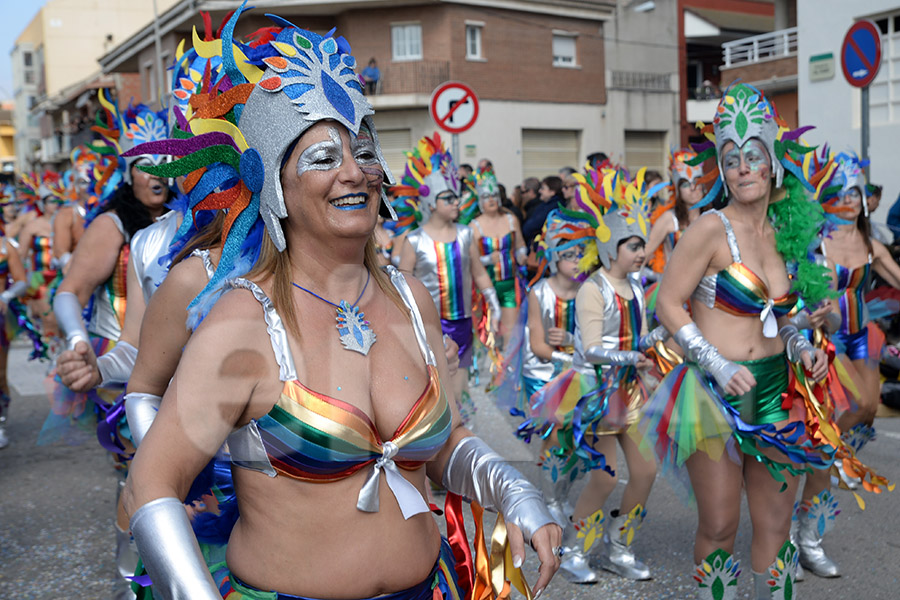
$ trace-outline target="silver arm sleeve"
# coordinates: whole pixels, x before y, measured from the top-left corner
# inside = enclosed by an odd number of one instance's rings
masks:
[[[599,345],[595,345],[587,349],[584,353],[585,360],[593,364],[620,365],[635,365],[641,360],[641,352],[607,349]]]
[[[140,507],[131,518],[130,527],[142,560],[152,580],[154,597],[164,600],[223,600],[208,570],[193,532],[183,503],[175,498],[168,497],[154,500]]]
[[[492,256],[489,254],[487,255],[480,255],[479,257],[479,261],[480,261],[482,265],[487,266],[485,267],[492,265],[494,261]]]
[[[51,266],[52,268],[61,270],[67,265],[70,260],[72,256],[71,252],[67,252],[58,258],[54,257],[51,261]]]
[[[523,246],[516,249],[515,254],[515,258],[518,265],[523,265],[526,263],[529,252],[527,247]]]
[[[77,341],[84,341],[90,343],[89,337],[82,316],[82,307],[76,295],[71,292],[58,292],[55,297],[53,303],[54,314],[61,331],[65,335],[67,349],[73,350]]]
[[[134,346],[127,342],[119,341],[114,348],[97,359],[98,368],[102,379],[101,385],[106,385],[112,383],[127,383],[134,368],[138,351]]]
[[[807,352],[812,356],[814,349],[811,343],[799,331],[793,324],[789,324],[782,327],[779,331],[779,333],[784,343],[787,357],[789,361],[796,363],[800,361],[803,352]]]
[[[136,392],[126,394],[125,399],[125,409],[127,420],[133,439],[135,447],[139,447],[143,439],[156,417],[161,403],[161,397],[156,395]]]
[[[639,342],[639,348],[643,351],[654,346],[657,342],[666,341],[671,337],[667,329],[662,326],[658,326],[649,333],[641,338]]]
[[[508,522],[515,524],[521,529],[528,542],[542,526],[556,523],[544,503],[540,492],[520,473],[477,437],[465,437],[454,449],[443,473],[443,485],[448,490],[476,501],[486,509],[500,512]]]
[[[794,326],[797,330],[810,329],[811,327],[809,320],[809,315],[806,310],[802,310],[789,319],[790,324]]]
[[[726,359],[719,354],[716,348],[705,339],[696,324],[692,322],[682,327],[673,337],[683,350],[688,360],[696,363],[711,375],[723,390],[732,377],[739,371],[740,367],[733,362]]]
[[[0,301],[5,305],[7,305],[14,299],[20,298],[27,292],[28,284],[24,281],[15,281],[5,290],[0,295]]]
[[[496,290],[492,287],[488,287],[481,290],[481,291],[492,314],[492,326],[495,330],[499,322],[501,313],[501,309],[498,296]]]
[[[559,362],[565,364],[570,364],[573,360],[573,355],[562,351],[556,350],[551,353],[552,360],[555,362]]]

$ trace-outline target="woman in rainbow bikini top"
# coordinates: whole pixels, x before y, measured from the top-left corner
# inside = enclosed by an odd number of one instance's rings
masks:
[[[249,200],[230,208],[221,258],[205,292],[223,292],[192,335],[156,419],[138,448],[124,495],[131,528],[157,598],[371,598],[387,594],[396,599],[455,598],[458,591],[451,556],[425,501],[426,476],[505,515],[512,554],[519,565],[528,539],[543,562],[535,591],[542,591],[557,567],[561,535],[534,487],[459,424],[459,415],[441,387],[447,376],[442,347],[440,323],[429,294],[421,284],[390,267],[379,269],[372,239],[379,211],[387,210],[381,186],[392,182],[369,115],[373,113],[351,68],[355,65],[346,40],[305,31],[276,16],[272,41],[254,45],[252,52],[262,68],[243,59],[251,49],[234,41],[231,33],[242,12],[238,9],[223,31],[225,81],[217,101],[242,105],[191,124],[199,131],[229,132],[240,159],[205,165],[197,184]],[[196,475],[228,440],[240,513],[221,561],[208,569],[181,502]],[[194,151],[208,139],[197,135]]]
[[[662,462],[686,467],[699,516],[694,552],[701,598],[715,598],[713,589],[736,590],[737,562],[731,556],[740,516],[741,490],[746,490],[754,535],[751,556],[755,599],[781,598],[793,578],[796,553],[788,538],[799,469],[818,457],[806,457],[778,434],[788,425],[789,415],[782,407],[782,393],[788,389],[789,361],[800,363],[815,380],[823,379],[829,366],[824,352],[813,348],[785,318],[797,299],[791,292],[799,276],[827,279],[824,267],[810,275],[806,271],[789,279],[787,264],[805,263],[805,257],[783,256],[776,250],[776,236],[791,228],[806,230],[811,244],[817,228],[784,219],[770,223],[769,211],[774,189],[782,187],[782,179],[796,176],[786,170],[774,143],[779,134],[775,110],[756,88],[742,84],[732,87],[721,102],[710,132],[716,135],[699,153],[716,159],[721,176],[700,205],[710,202],[725,186],[729,202],[726,208],[702,216],[683,234],[665,269],[678,277],[663,276],[657,301],[657,316],[684,351],[686,364],[673,370],[662,383],[639,426],[652,448],[655,432],[666,432],[672,439],[656,446]],[[786,181],[784,203],[806,203],[800,181]],[[716,433],[704,415],[730,415]],[[663,407],[670,395],[675,406],[667,415]],[[757,443],[759,434],[777,443]],[[698,385],[692,388],[682,382],[693,378]],[[803,298],[812,306],[822,299]],[[678,415],[698,418],[676,421]],[[771,571],[780,561],[788,566]]]

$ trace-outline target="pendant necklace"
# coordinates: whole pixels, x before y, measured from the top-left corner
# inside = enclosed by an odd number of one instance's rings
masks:
[[[366,355],[376,340],[376,336],[357,305],[366,291],[371,275],[367,271],[367,278],[363,288],[355,302],[351,305],[345,300],[341,300],[338,305],[311,291],[293,282],[292,285],[336,308],[336,327],[339,333],[341,343],[344,349],[351,350]]]

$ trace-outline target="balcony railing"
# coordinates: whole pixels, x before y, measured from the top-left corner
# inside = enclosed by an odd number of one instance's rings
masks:
[[[798,44],[798,29],[794,27],[777,31],[740,39],[722,44],[724,67],[732,67],[755,63],[765,60],[777,59],[796,55]]]
[[[450,65],[448,61],[434,61],[423,60],[419,61],[399,62],[392,63],[382,68],[381,80],[378,91],[382,94],[430,93],[439,85],[449,79],[450,71]]]
[[[671,91],[671,75],[668,73],[652,73],[629,71],[621,71],[615,70],[611,72],[611,87],[618,89],[638,90],[647,91]]]

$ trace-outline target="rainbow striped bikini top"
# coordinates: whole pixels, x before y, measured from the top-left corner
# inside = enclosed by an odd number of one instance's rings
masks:
[[[507,215],[510,231],[501,236],[490,237],[485,235],[478,221],[473,221],[473,225],[478,229],[480,244],[479,248],[481,256],[486,256],[496,251],[500,253],[500,260],[485,266],[492,281],[505,281],[515,276],[514,251],[515,236],[513,227],[512,216]]]
[[[437,454],[450,436],[452,414],[438,377],[434,356],[426,340],[423,322],[405,278],[394,267],[388,266],[386,270],[409,310],[420,349],[425,359],[429,382],[389,441],[383,440],[370,417],[353,405],[311,390],[298,381],[285,328],[271,301],[257,285],[244,279],[229,280],[228,287],[248,289],[261,304],[284,386],[281,394],[268,414],[247,424],[229,436],[228,445],[233,465],[262,472],[272,477],[280,475],[307,482],[324,483],[342,480],[368,467],[370,472],[359,494],[357,509],[368,512],[378,512],[379,471],[384,471],[389,486],[397,499],[405,518],[430,510],[419,492],[397,469],[416,470]]]
[[[40,236],[36,235],[32,237],[31,246],[32,272],[36,273],[40,273],[51,269],[52,253],[51,238],[47,236]]]
[[[838,302],[842,319],[839,332],[846,334],[858,333],[866,326],[869,320],[865,299],[865,294],[871,274],[872,256],[870,252],[867,262],[855,268],[851,268],[835,263],[836,279],[836,290],[840,295]],[[827,257],[824,240],[820,247],[823,255]]]
[[[768,337],[775,337],[778,329],[774,319],[788,314],[797,302],[796,294],[787,293],[777,298],[770,298],[767,286],[756,274],[742,263],[736,237],[730,222],[722,212],[714,210],[709,212],[716,214],[721,220],[725,228],[726,238],[733,260],[729,266],[715,274],[702,277],[691,298],[700,302],[710,308],[717,308],[736,316],[758,316],[764,324],[764,334]]]

